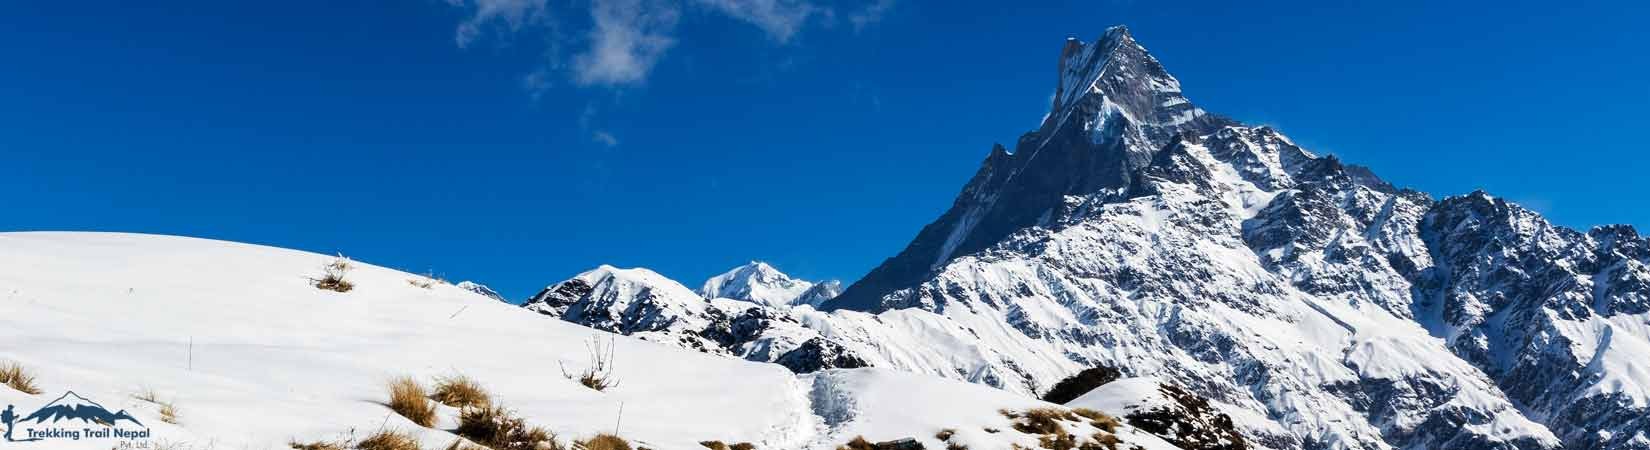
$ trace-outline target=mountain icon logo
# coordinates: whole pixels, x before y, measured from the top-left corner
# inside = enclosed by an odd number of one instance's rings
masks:
[[[32,413],[17,420],[18,423],[33,421],[37,424],[67,420],[78,420],[83,423],[90,424],[94,423],[107,426],[117,425],[119,421],[128,421],[139,426],[145,426],[124,410],[116,412],[111,412],[101,405],[69,391],[62,396]]]

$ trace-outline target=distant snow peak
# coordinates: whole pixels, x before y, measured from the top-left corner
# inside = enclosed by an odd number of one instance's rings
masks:
[[[817,283],[792,302],[793,305],[807,305],[816,308],[820,307],[824,303],[834,298],[842,292],[842,282],[838,280],[829,280],[823,282]]]
[[[488,297],[501,302],[510,303],[502,295],[485,285],[469,281],[463,281],[456,284],[456,287]]]
[[[748,301],[768,306],[787,306],[795,304],[808,304],[817,305],[833,297],[840,292],[840,282],[815,290],[816,284],[812,282],[793,278],[778,270],[768,263],[760,261],[753,261],[707,279],[698,293],[707,298],[724,298]]]
[[[605,265],[545,288],[522,306],[528,310],[586,326],[707,353],[780,364],[799,374],[826,369],[871,366],[858,352],[808,327],[801,320],[815,311],[808,307],[793,307],[785,302],[767,303],[745,299],[703,297],[676,282],[646,269],[620,269]],[[797,282],[762,262],[752,262],[719,277],[724,282],[707,284],[707,290],[715,294],[755,292],[758,299],[776,296],[773,286]],[[784,295],[810,305],[817,305],[840,291],[839,281],[816,284],[804,282],[809,286],[796,296]]]

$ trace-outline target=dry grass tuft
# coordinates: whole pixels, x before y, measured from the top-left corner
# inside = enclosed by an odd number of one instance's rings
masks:
[[[0,383],[20,392],[32,395],[37,395],[42,392],[35,383],[35,376],[26,369],[19,363],[14,361],[8,361],[4,362],[0,362]]]
[[[948,450],[969,450],[969,447],[961,443],[947,442],[945,449]]]
[[[1067,432],[1063,429],[1057,429],[1055,433],[1047,434],[1039,438],[1039,447],[1051,450],[1075,450],[1077,447],[1076,438]]]
[[[618,386],[618,381],[611,376],[614,369],[614,350],[616,341],[611,339],[604,345],[599,336],[594,336],[586,343],[589,351],[589,364],[585,370],[576,374],[567,371],[566,366],[561,367],[564,376],[594,390],[601,391]]]
[[[754,450],[755,446],[748,442],[743,442],[731,445],[731,446],[721,441],[703,441],[699,443],[705,447],[712,450]]]
[[[316,288],[343,293],[353,289],[354,284],[346,279],[347,273],[355,268],[352,261],[340,254],[334,261],[322,266],[323,276],[319,278],[312,278],[311,282]]]
[[[145,387],[132,395],[133,398],[147,403],[158,404],[160,403],[158,393],[153,388]]]
[[[1051,450],[1116,450],[1119,440],[1112,434],[1120,424],[1116,419],[1101,412],[1086,408],[1067,409],[1056,407],[1041,407],[1019,412],[1005,409],[998,411],[1004,416],[1012,420],[1012,426],[1017,431],[1038,436],[1039,448]],[[1062,422],[1084,423],[1085,421],[1103,432],[1095,432],[1091,439],[1082,439],[1069,433]]]
[[[436,409],[428,400],[423,387],[415,380],[409,377],[403,377],[392,380],[389,385],[390,395],[388,405],[392,410],[416,424],[425,427],[434,426],[436,419]]]
[[[1078,408],[1071,410],[1074,414],[1090,421],[1090,424],[1109,433],[1114,433],[1121,424],[1119,420],[1111,416],[1089,408]]]
[[[575,450],[633,450],[629,442],[615,435],[603,433],[586,440],[576,442],[574,446]]]
[[[287,445],[295,450],[346,450],[345,446],[341,444],[329,442],[322,442],[300,443],[296,441],[292,441]]]
[[[362,450],[421,450],[417,441],[407,434],[402,432],[386,430],[374,434],[356,444],[356,448]]]
[[[461,374],[447,377],[437,377],[433,399],[438,402],[448,406],[460,408],[485,408],[491,405],[490,394],[474,380]]]
[[[1071,411],[1061,408],[1043,407],[1030,409],[1021,413],[1005,410],[1000,411],[1004,416],[1014,420],[1013,425],[1014,429],[1023,433],[1042,435],[1051,435],[1064,432],[1064,428],[1059,421],[1080,421],[1079,417]]]
[[[1119,420],[1111,416],[1107,415],[1100,418],[1094,419],[1089,423],[1093,426],[1109,433],[1115,433],[1121,424]]]
[[[153,388],[145,387],[136,393],[132,394],[133,399],[157,405],[161,421],[170,424],[179,424],[178,413],[175,403],[161,400],[159,394]]]
[[[449,284],[446,280],[441,277],[434,274],[433,271],[428,271],[424,274],[416,276],[407,280],[410,285],[424,289],[431,289],[436,285],[444,285]]]
[[[556,443],[554,434],[540,427],[529,427],[523,419],[514,416],[512,412],[500,406],[493,406],[484,408],[468,408],[462,411],[459,418],[460,423],[454,433],[477,443],[495,450],[532,450],[547,449],[558,450],[562,448]]]
[[[158,403],[160,407],[159,412],[161,421],[170,424],[179,424],[178,411],[173,402],[164,402]]]
[[[862,436],[856,436],[855,438],[842,446],[838,446],[836,450],[876,450],[876,446],[872,443],[868,441]]]
[[[1085,442],[1078,450],[1117,450],[1121,441],[1118,437],[1113,434],[1105,433],[1097,433],[1092,436],[1092,442]]]

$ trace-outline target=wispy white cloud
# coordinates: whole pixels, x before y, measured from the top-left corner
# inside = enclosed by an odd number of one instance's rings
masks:
[[[534,101],[538,100],[554,86],[553,75],[547,67],[540,67],[522,77],[521,82],[522,87]]]
[[[859,9],[852,12],[849,16],[849,21],[856,32],[861,31],[868,27],[879,23],[883,18],[894,6],[896,0],[872,0],[870,3]]]
[[[618,139],[613,135],[605,131],[598,130],[593,133],[592,139],[596,142],[604,145],[608,147],[616,147],[619,143]]]
[[[685,6],[690,6],[755,26],[774,41],[783,44],[791,43],[811,22],[829,26],[836,21],[837,12],[812,0],[589,0],[585,2],[557,3],[554,12],[549,0],[444,0],[449,4],[465,11],[465,16],[456,28],[455,41],[460,48],[467,48],[488,39],[507,39],[534,28],[548,33],[542,40],[548,48],[543,61],[520,79],[521,86],[535,101],[564,78],[575,86],[622,87],[644,83],[655,67],[678,43],[677,27]],[[896,0],[862,0],[858,6],[844,7],[855,31],[878,23]],[[578,19],[588,14],[588,23]]]
[[[750,23],[761,29],[777,42],[789,42],[803,27],[811,16],[829,14],[829,10],[804,1],[796,0],[694,0],[694,2],[738,20]]]
[[[675,2],[667,0],[594,0],[590,13],[593,25],[587,36],[591,46],[573,57],[574,81],[581,85],[594,85],[611,86],[642,82],[657,62],[676,43],[673,33],[680,16],[680,10]]]
[[[519,31],[525,27],[547,23],[551,19],[548,0],[446,0],[450,5],[471,11],[469,15],[458,26],[455,35],[456,44],[460,47],[468,47],[482,37],[485,30],[491,27],[500,28],[500,36]]]

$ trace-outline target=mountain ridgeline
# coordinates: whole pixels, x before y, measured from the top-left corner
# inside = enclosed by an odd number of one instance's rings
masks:
[[[920,231],[915,239],[902,251],[879,266],[824,307],[831,309],[880,310],[895,306],[881,303],[890,292],[916,286],[953,258],[986,249],[1016,231],[1048,222],[1047,212],[1060,210],[1069,196],[1091,197],[1124,188],[1151,162],[1154,152],[1179,135],[1204,135],[1234,122],[1199,110],[1181,94],[1179,83],[1122,26],[1109,29],[1095,44],[1086,45],[1074,39],[1066,42],[1059,59],[1059,80],[1051,110],[1039,129],[1022,135],[1011,154],[996,145],[946,213]]]
[[[744,267],[712,280],[699,293],[644,269],[601,268],[546,288],[525,307],[574,322],[718,354],[777,363],[803,373],[834,367],[878,366],[978,383],[1028,395],[1043,395],[1062,379],[1088,368],[1113,367],[1126,377],[1156,377],[1222,417],[1256,449],[1650,449],[1650,286],[1650,243],[1629,226],[1603,226],[1584,232],[1553,225],[1538,214],[1482,192],[1440,199],[1384,182],[1371,170],[1303,149],[1274,128],[1250,126],[1203,111],[1183,96],[1179,82],[1122,27],[1112,27],[1092,44],[1069,39],[1060,50],[1056,93],[1046,119],[1008,150],[996,145],[946,213],[920,231],[907,247],[834,297],[823,293],[798,301],[816,285],[779,276],[769,267]]]

